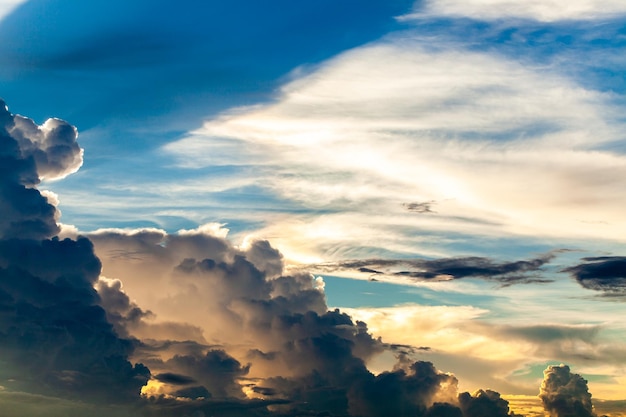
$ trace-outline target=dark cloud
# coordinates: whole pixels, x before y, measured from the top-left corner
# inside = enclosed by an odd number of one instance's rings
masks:
[[[205,355],[177,355],[165,362],[164,366],[169,369],[173,369],[182,374],[187,375],[200,384],[210,393],[212,398],[243,398],[243,394],[239,383],[240,379],[248,374],[250,365],[243,366],[235,359],[222,350],[209,350]]]
[[[194,386],[192,387],[184,388],[174,391],[173,395],[176,397],[188,398],[193,399],[206,399],[211,398],[212,394],[203,386]]]
[[[282,274],[283,270],[283,258],[281,253],[270,245],[269,241],[264,240],[256,240],[251,243],[245,252],[246,258],[269,277],[278,276]]]
[[[451,404],[447,403],[434,403],[428,410],[424,416],[427,417],[463,417],[463,414],[460,408]]]
[[[548,366],[544,371],[544,378],[540,390],[539,396],[543,403],[545,410],[550,413],[550,417],[595,417],[596,415],[593,411],[591,396],[588,390],[587,381],[578,374],[571,373],[569,366],[561,364],[557,366]]]
[[[176,385],[186,385],[194,383],[196,380],[188,376],[177,374],[169,372],[158,374],[153,376],[154,379],[160,382]]]
[[[34,188],[43,178],[58,178],[77,170],[82,163],[82,151],[76,142],[77,133],[74,127],[58,119],[50,119],[40,126],[30,119],[10,113],[5,103],[0,98],[0,213],[0,238],[44,239],[54,236],[59,230],[56,221],[57,213],[55,208],[44,195]]]
[[[256,255],[248,257],[251,245],[243,249],[234,247],[221,237],[206,235],[198,238],[192,230],[175,236],[153,232],[104,231],[93,235],[96,246],[104,251],[105,270],[110,262],[118,267],[125,285],[159,285],[167,296],[157,300],[151,310],[164,309],[173,302],[168,314],[202,327],[208,340],[219,342],[220,348],[186,342],[149,343],[136,353],[159,377],[154,379],[171,387],[160,387],[154,396],[165,395],[160,401],[171,404],[169,397],[209,398],[200,409],[207,413],[221,401],[236,403],[245,402],[244,391],[274,403],[271,414],[278,416],[313,415],[345,416],[392,415],[394,410],[411,410],[423,415],[448,415],[458,408],[455,377],[436,371],[432,363],[412,361],[410,357],[426,349],[386,344],[372,337],[365,323],[357,321],[339,310],[328,310],[320,282],[309,274],[274,275],[283,270],[281,256],[266,242],[258,243]],[[367,369],[366,362],[386,349],[398,357],[398,367],[377,376]],[[188,393],[161,376],[170,374],[194,380],[194,391]],[[138,269],[148,263],[149,275]],[[129,304],[125,299],[117,303],[127,309]],[[195,314],[187,315],[183,310],[188,307]],[[266,258],[272,261],[272,268],[267,268]],[[262,412],[260,408],[255,408],[251,415]],[[104,248],[118,248],[114,252]],[[120,257],[120,253],[133,255]]]
[[[472,395],[466,392],[459,395],[459,399],[460,407],[463,413],[463,417],[483,417],[487,416],[492,417],[509,417],[515,415],[509,411],[508,401],[502,398],[499,393],[491,390],[478,390]]]
[[[601,291],[605,296],[612,297],[622,297],[626,296],[626,257],[616,256],[606,256],[602,257],[593,257],[583,258],[584,263],[565,269],[561,272],[567,272],[571,274],[582,287],[597,291]]]
[[[354,270],[365,273],[386,275],[391,277],[400,276],[422,281],[441,281],[468,278],[477,278],[495,281],[505,286],[521,283],[545,283],[553,281],[539,276],[543,266],[547,264],[555,257],[555,253],[552,252],[533,259],[498,263],[488,258],[480,257],[449,258],[432,260],[424,259],[415,260],[411,259],[372,259],[352,261],[345,261],[337,263],[310,265],[312,269],[328,272],[334,272],[347,269]]]
[[[449,391],[449,395],[453,396],[456,392],[457,382],[453,376],[438,372],[430,362],[416,362],[406,369],[400,369],[390,372],[385,372],[362,380],[350,388],[349,395],[350,415],[368,417],[401,416],[421,416],[425,414],[440,391]]]
[[[133,341],[118,336],[106,315],[94,286],[100,273],[101,263],[94,253],[92,243],[86,238],[60,240],[53,236],[58,232],[56,208],[34,187],[44,178],[59,178],[77,169],[82,162],[82,151],[76,143],[76,129],[63,121],[52,119],[39,126],[29,119],[10,114],[2,101],[0,107],[0,191],[2,195],[0,229],[0,358],[5,365],[0,369],[0,384],[12,389],[20,389],[28,392],[117,403],[135,399],[150,375],[148,369],[141,365],[132,365],[128,360],[134,349]]]

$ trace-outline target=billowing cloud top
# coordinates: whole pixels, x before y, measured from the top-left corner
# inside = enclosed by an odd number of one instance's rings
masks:
[[[81,166],[83,152],[76,142],[77,132],[74,127],[63,121],[56,119],[50,119],[40,126],[30,119],[10,113],[4,101],[0,101],[0,193],[2,198],[0,205],[3,215],[0,221],[0,238],[20,237],[25,238],[44,238],[53,236],[59,231],[56,221],[57,214],[56,210],[48,199],[33,188],[43,179],[52,179],[61,178],[75,171]]]
[[[567,365],[562,364],[558,366],[549,366],[544,372],[544,379],[542,383],[539,396],[544,404],[545,410],[549,412],[551,417],[595,417],[591,400],[591,395],[588,390],[587,381],[578,374],[572,373]]]
[[[127,360],[133,349],[133,342],[118,336],[107,319],[94,285],[99,278],[101,263],[94,253],[92,243],[86,238],[60,240],[53,236],[58,232],[56,208],[35,187],[42,178],[58,178],[78,169],[82,161],[82,151],[76,143],[76,129],[62,120],[51,119],[39,127],[30,119],[10,114],[2,101],[0,109],[0,185],[2,218],[0,224],[0,359],[5,364],[0,371],[0,384],[14,390],[101,402],[123,402],[135,398],[150,373],[143,365],[133,365]]]

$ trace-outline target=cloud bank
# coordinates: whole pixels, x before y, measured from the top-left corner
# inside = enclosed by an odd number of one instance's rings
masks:
[[[395,352],[394,347],[372,337],[366,324],[326,305],[322,281],[308,274],[284,274],[282,255],[266,241],[252,241],[238,248],[225,239],[223,230],[216,224],[172,234],[157,230],[102,230],[89,236],[59,239],[56,209],[35,186],[47,175],[63,176],[79,167],[80,161],[75,129],[61,121],[54,121],[54,131],[13,115],[5,108],[1,138],[4,159],[3,188],[14,191],[9,202],[19,208],[25,205],[21,192],[30,192],[30,203],[40,207],[28,220],[7,210],[6,223],[19,226],[20,236],[5,226],[0,241],[1,359],[6,365],[0,374],[2,385],[12,395],[0,397],[10,402],[21,396],[42,395],[58,399],[57,404],[73,404],[77,399],[92,404],[114,404],[142,415],[164,416],[219,412],[224,415],[266,415],[289,416],[324,413],[328,415],[385,416],[391,411],[399,415],[449,415],[474,416],[476,407],[508,411],[507,403],[492,391],[458,395],[455,376],[438,371],[433,364],[399,354],[394,369],[375,374],[366,367],[369,360],[382,352]],[[126,292],[139,286],[153,288],[136,301]],[[94,253],[94,245],[104,257],[108,278],[102,276],[102,263]],[[38,130],[26,134],[23,125]],[[60,150],[47,144],[63,143]]]
[[[48,196],[36,188],[43,178],[61,177],[79,168],[83,151],[76,144],[76,129],[57,119],[39,126],[28,119],[12,115],[5,106],[1,136],[2,182],[7,209],[0,240],[0,359],[5,365],[0,373],[0,382],[8,394],[0,395],[9,405],[19,398],[51,398],[60,411],[67,406],[82,413],[92,405],[105,404],[120,415],[170,416],[219,414],[237,416],[285,416],[314,415],[368,417],[395,415],[442,417],[512,416],[508,402],[493,390],[459,393],[457,378],[418,358],[419,349],[390,344],[372,336],[367,324],[337,309],[327,309],[323,280],[305,272],[286,273],[283,256],[267,240],[249,240],[237,247],[225,238],[227,231],[217,223],[172,234],[156,229],[104,229],[85,236],[72,236],[73,229],[63,229],[64,239],[59,238],[58,212]],[[551,256],[510,264],[494,264],[474,258],[442,262],[428,261],[414,265],[431,271],[416,277],[422,279],[438,275],[498,277],[538,270]],[[547,378],[541,390],[547,408],[556,410],[562,399],[587,408],[586,399]],[[373,359],[384,354],[395,357],[393,368],[376,373],[367,368]]]

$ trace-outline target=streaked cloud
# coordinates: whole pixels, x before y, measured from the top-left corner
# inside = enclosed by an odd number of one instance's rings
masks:
[[[391,259],[370,259],[313,265],[306,265],[309,269],[323,273],[331,274],[341,271],[351,271],[369,275],[371,280],[378,276],[396,277],[400,276],[419,281],[446,281],[465,278],[478,278],[497,282],[504,286],[520,283],[544,283],[552,281],[541,274],[542,268],[556,256],[551,253],[534,259],[510,262],[498,263],[486,258],[479,257],[457,258],[427,259],[416,260],[410,259],[397,260]]]
[[[181,166],[197,167],[220,164],[245,166],[257,175],[248,181],[313,213],[307,216],[286,215],[280,226],[271,223],[258,234],[270,237],[289,256],[298,249],[300,258],[319,256],[322,244],[339,249],[347,239],[361,241],[376,233],[381,246],[407,252],[419,251],[419,244],[410,244],[409,230],[447,234],[452,233],[486,237],[504,233],[514,236],[578,239],[597,238],[621,241],[623,228],[620,172],[626,169],[626,160],[621,154],[601,149],[621,138],[616,115],[605,94],[585,89],[549,70],[533,69],[483,53],[447,49],[436,44],[430,49],[402,37],[350,51],[300,76],[296,71],[294,80],[283,87],[274,104],[235,109],[211,120],[184,139],[164,146],[164,151],[177,157]],[[405,208],[414,201],[436,205],[436,211],[420,217]],[[314,216],[313,210],[329,210]],[[359,230],[367,223],[367,232]]]
[[[25,2],[27,0],[1,0],[0,3],[0,19],[4,18],[6,16],[12,12],[17,6]]]
[[[596,0],[577,0],[569,1],[565,4],[558,0],[532,0],[521,2],[517,2],[513,0],[427,0],[416,7],[418,16],[423,14],[439,16],[466,17],[482,20],[489,20],[510,18],[533,19],[546,22],[552,22],[562,20],[586,20],[605,19],[626,15],[626,6],[619,0],[600,1]]]

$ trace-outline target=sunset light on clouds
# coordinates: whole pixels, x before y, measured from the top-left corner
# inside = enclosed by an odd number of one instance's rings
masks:
[[[509,0],[333,0],[204,2],[159,0],[30,0],[0,2],[0,253],[0,416],[134,416],[529,417],[626,417],[626,220],[626,119],[626,5],[619,1]]]

